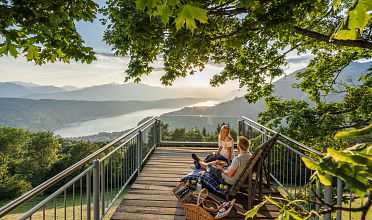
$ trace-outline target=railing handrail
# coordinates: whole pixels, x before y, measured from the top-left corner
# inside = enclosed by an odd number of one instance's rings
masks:
[[[319,155],[319,156],[323,154],[322,153],[316,150],[301,143],[281,133],[279,133],[279,136],[299,146],[305,150],[312,153]],[[249,122],[261,127],[264,128],[264,129],[274,133],[277,133],[277,131],[276,131],[258,123],[244,116],[242,116],[243,120],[249,121]]]
[[[89,155],[66,169],[47,180],[14,200],[4,206],[0,208],[0,217],[2,217],[8,213],[21,205],[47,189],[65,177],[69,175],[80,167],[86,164],[91,160],[100,154],[105,151],[113,145],[129,136],[131,134],[139,129],[145,125],[156,119],[158,117],[151,117],[151,118],[129,131],[124,134],[118,138],[117,138],[98,150]]]
[[[168,114],[166,113],[158,117],[174,117],[172,116],[179,117],[209,117],[224,118],[222,117],[231,118],[239,118],[242,116],[232,115],[201,115],[203,114],[197,115],[186,115],[172,114]]]

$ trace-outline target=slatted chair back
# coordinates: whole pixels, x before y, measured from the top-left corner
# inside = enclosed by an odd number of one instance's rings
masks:
[[[254,169],[258,164],[261,159],[262,163],[271,150],[272,146],[274,145],[278,137],[278,133],[277,133],[270,139],[264,143],[259,147],[256,149],[252,156],[247,163],[245,167],[235,183],[231,188],[228,194],[228,195],[235,196],[246,181],[249,176],[252,176]]]

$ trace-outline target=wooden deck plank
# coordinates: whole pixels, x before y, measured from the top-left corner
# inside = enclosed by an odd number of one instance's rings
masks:
[[[150,220],[155,219],[168,220],[185,220],[183,207],[172,193],[172,189],[178,184],[181,177],[191,171],[190,166],[193,162],[191,157],[191,153],[196,153],[202,158],[217,148],[207,147],[159,147],[150,158],[135,181],[125,195],[123,200],[111,218],[115,220],[138,219]],[[255,219],[272,219],[279,216],[278,208],[271,204],[266,204],[257,215]],[[232,212],[226,219],[244,219],[244,216],[236,212]],[[263,189],[264,194],[277,193],[277,190]],[[237,206],[243,206],[238,203]]]

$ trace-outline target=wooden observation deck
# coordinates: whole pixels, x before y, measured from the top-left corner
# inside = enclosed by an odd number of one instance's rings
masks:
[[[203,158],[216,148],[204,147],[158,147],[155,151],[139,175],[126,194],[123,200],[111,218],[117,220],[121,219],[140,220],[156,220],[185,219],[184,212],[182,204],[178,202],[176,197],[172,194],[172,189],[178,184],[181,177],[191,171],[190,165],[194,162],[191,157],[191,153],[196,153]],[[240,193],[237,197],[237,204],[230,214],[225,219],[244,219],[244,213],[246,201],[245,195]],[[279,216],[279,211],[277,207],[271,204],[267,204],[261,208],[255,219],[273,219]],[[264,189],[264,194],[269,195],[280,196],[279,192],[275,189]]]

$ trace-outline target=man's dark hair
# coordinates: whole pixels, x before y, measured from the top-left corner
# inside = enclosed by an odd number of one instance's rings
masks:
[[[249,149],[251,142],[250,140],[243,136],[239,136],[238,139],[238,143],[241,149],[245,151],[247,151]]]

